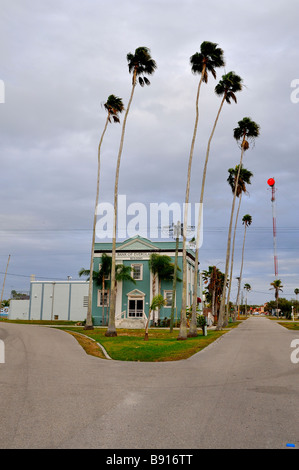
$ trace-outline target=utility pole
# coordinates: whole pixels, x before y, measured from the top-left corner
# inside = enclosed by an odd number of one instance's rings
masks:
[[[276,250],[276,217],[275,196],[275,190],[276,192],[275,186],[275,182],[274,178],[269,178],[267,182],[270,187],[271,187],[272,191],[272,195],[271,199],[272,205],[272,209],[273,229],[273,235],[274,255],[274,265],[275,277],[277,280],[278,272],[278,264]]]
[[[7,272],[10,259],[11,255],[9,253],[9,255],[6,268],[3,284],[2,290],[0,303],[0,307],[2,306],[3,296],[5,284]]]

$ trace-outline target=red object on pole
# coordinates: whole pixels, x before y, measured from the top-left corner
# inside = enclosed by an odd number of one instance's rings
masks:
[[[274,178],[269,178],[267,182],[269,186],[274,186],[275,185],[275,181]]]

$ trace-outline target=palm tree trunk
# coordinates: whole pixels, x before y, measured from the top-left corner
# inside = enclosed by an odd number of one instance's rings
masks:
[[[155,296],[156,294],[155,290],[156,292],[156,275],[157,274],[153,273],[152,290],[152,300]],[[153,309],[153,326],[155,323],[155,309]],[[150,311],[149,314],[150,316]]]
[[[227,244],[226,262],[224,280],[222,295],[219,313],[218,323],[216,329],[218,330],[222,329],[224,321],[225,306],[226,300],[226,292],[228,273],[230,254],[231,240],[231,236],[233,216],[236,197],[237,189],[239,178],[244,152],[244,143],[245,139],[244,137],[242,144],[241,156],[239,166],[238,172],[235,184],[235,189],[233,199],[231,214],[229,228]]]
[[[170,328],[170,332],[174,331],[173,330],[174,318],[175,300],[176,296],[176,291],[177,271],[178,256],[179,238],[179,234],[181,229],[180,225],[181,225],[178,221],[177,225],[176,240],[175,262],[174,267],[173,288],[172,291],[172,304],[171,309]]]
[[[198,271],[199,253],[199,243],[201,227],[202,211],[202,207],[203,203],[205,182],[207,170],[207,166],[209,157],[210,149],[211,142],[216,128],[219,117],[224,103],[226,95],[224,95],[215,120],[210,137],[209,138],[206,153],[205,165],[204,166],[202,182],[199,211],[196,242],[195,259],[194,284],[193,300],[192,309],[192,315],[191,320],[192,328],[189,335],[194,331],[194,325],[196,325],[196,315],[197,293],[197,288],[198,276],[197,269]]]
[[[246,231],[247,225],[245,222],[244,236],[243,240],[242,257],[240,273],[239,283],[238,287],[237,298],[237,302],[236,300],[238,315],[239,313],[239,303],[240,289],[242,278],[243,265],[244,259],[244,253],[245,243]]]
[[[149,309],[149,311],[148,318],[146,323],[145,332],[144,341],[147,341],[148,339],[148,335],[149,325],[150,317],[151,309]]]
[[[229,283],[227,299],[226,313],[226,317],[225,318],[224,323],[228,322],[229,312],[229,305],[231,288],[233,271],[234,256],[235,246],[235,241],[237,225],[239,214],[241,202],[242,195],[242,191],[239,197],[239,201],[237,213],[235,221],[234,233],[232,249],[231,262],[230,274],[229,279]]]
[[[108,125],[109,119],[109,112],[99,144],[98,149],[98,160],[97,183],[96,196],[93,226],[92,245],[91,249],[90,272],[89,282],[88,299],[88,305],[86,323],[83,329],[93,329],[92,314],[92,303],[93,281],[93,270],[94,254],[95,238],[96,228],[97,212],[97,208],[99,196],[100,172],[100,152],[103,139]]]
[[[115,286],[115,273],[116,251],[116,241],[117,219],[118,188],[119,172],[120,168],[120,164],[124,140],[125,130],[127,118],[133,97],[136,84],[136,69],[133,75],[133,82],[132,89],[129,101],[124,118],[120,143],[117,162],[116,171],[114,193],[114,221],[113,228],[112,251],[111,276],[111,303],[110,308],[108,328],[104,336],[117,336],[115,324],[116,293]]]
[[[188,206],[190,189],[191,173],[192,162],[197,131],[199,115],[198,105],[199,99],[200,90],[204,75],[206,67],[204,64],[200,80],[198,85],[196,101],[196,113],[195,122],[190,152],[189,158],[187,180],[185,200],[184,216],[183,231],[183,245],[182,252],[183,276],[182,299],[180,329],[179,333],[178,340],[183,340],[187,339],[187,321],[186,317],[187,295],[187,268],[186,245],[187,224],[188,220]]]

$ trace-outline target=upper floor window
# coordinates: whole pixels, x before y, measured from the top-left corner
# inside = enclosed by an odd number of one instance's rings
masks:
[[[171,290],[164,290],[164,299],[166,300],[165,307],[172,307],[172,305],[173,291]]]
[[[132,276],[134,280],[142,280],[143,276],[143,265],[141,264],[133,264],[131,265],[132,269]]]

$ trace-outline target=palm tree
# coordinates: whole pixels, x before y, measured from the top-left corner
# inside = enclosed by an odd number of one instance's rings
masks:
[[[135,284],[136,284],[136,280],[132,277],[132,270],[131,266],[126,266],[122,264],[118,264],[120,265],[116,265],[115,274],[115,284],[114,282],[115,290],[115,296],[117,292],[117,282],[129,281],[134,283]]]
[[[156,283],[158,279],[158,292],[157,296],[161,294],[161,284],[162,280],[167,281],[173,281],[174,277],[175,269],[175,264],[172,263],[170,257],[166,255],[161,255],[156,253],[152,253],[149,260],[149,268],[153,275],[152,288],[152,298],[156,297]],[[152,309],[153,313],[153,321],[155,324],[155,309],[156,308]],[[180,280],[176,275],[176,281]],[[176,270],[179,270],[178,266]]]
[[[207,145],[205,162],[203,171],[199,210],[195,254],[194,288],[193,293],[192,315],[191,319],[189,336],[195,335],[196,316],[197,294],[197,283],[198,255],[201,227],[202,209],[206,176],[211,143],[216,127],[221,111],[225,102],[231,105],[231,100],[237,103],[236,93],[242,90],[242,79],[232,71],[224,75],[215,88],[215,92],[218,96],[222,96],[222,99]],[[185,302],[182,301],[182,315],[184,320],[185,314]],[[181,333],[182,337],[185,331],[184,325]]]
[[[105,321],[105,290],[107,279],[110,275],[111,271],[111,256],[110,256],[105,253],[103,253],[101,259],[100,267],[99,272],[99,276],[101,280],[102,284],[102,325],[104,325]],[[107,300],[108,298],[108,291],[107,293]],[[107,304],[108,306],[108,301]]]
[[[247,297],[248,291],[249,293],[251,289],[251,285],[249,283],[245,283],[243,288],[244,288],[245,291],[246,289],[246,294],[245,309],[245,315],[247,315]]]
[[[239,303],[240,287],[242,280],[243,265],[244,259],[244,253],[245,243],[246,231],[247,227],[251,225],[252,221],[252,219],[251,215],[247,214],[245,215],[244,215],[242,219],[242,223],[244,226],[244,236],[243,240],[242,257],[240,272],[238,287],[237,297],[236,300],[236,304],[238,313],[239,315]]]
[[[241,154],[237,177],[236,180],[231,213],[228,235],[227,246],[226,260],[225,273],[225,278],[218,322],[217,329],[221,329],[224,324],[224,316],[226,297],[226,286],[228,274],[230,254],[231,242],[231,236],[233,216],[236,197],[238,185],[239,177],[242,166],[243,156],[245,151],[249,148],[249,144],[248,139],[253,140],[258,137],[260,132],[260,128],[258,124],[257,124],[249,118],[246,117],[238,122],[238,127],[234,129],[233,134],[237,142],[241,142]]]
[[[279,292],[282,291],[283,291],[283,285],[281,284],[281,280],[277,279],[278,280],[275,280],[271,283],[269,284],[273,287],[270,288],[270,290],[273,289],[275,290],[275,296],[277,308],[276,306],[276,313],[278,317],[278,308]]]
[[[174,316],[176,297],[176,285],[177,279],[178,261],[179,239],[179,238],[182,233],[182,224],[178,221],[176,225],[174,227],[174,234],[176,241],[175,255],[174,270],[173,278],[172,295],[171,315],[170,318],[170,332],[174,331],[173,330],[174,324]]]
[[[135,54],[129,53],[127,54],[127,58],[129,73],[132,73],[132,89],[128,105],[125,114],[123,123],[118,156],[116,170],[114,192],[114,221],[113,228],[112,251],[111,283],[111,303],[108,328],[104,336],[117,336],[115,324],[115,311],[116,303],[115,280],[115,269],[116,247],[116,236],[117,214],[118,185],[120,165],[125,133],[126,123],[138,78],[140,86],[150,85],[150,82],[146,75],[152,75],[157,67],[155,61],[151,58],[150,51],[147,47],[140,47],[135,50]]]
[[[202,82],[207,83],[208,81],[208,72],[211,72],[214,78],[216,78],[216,68],[226,65],[223,59],[223,51],[215,43],[204,41],[200,47],[200,51],[191,56],[190,61],[191,65],[191,69],[194,74],[200,74],[200,78],[197,90],[196,103],[196,112],[194,128],[189,158],[186,189],[185,202],[183,233],[183,282],[182,305],[179,339],[187,339],[187,333],[186,311],[187,291],[187,267],[186,244],[187,225],[188,213],[188,206],[190,189],[191,173],[192,162],[197,131],[199,114],[198,107],[200,90]],[[195,331],[196,329],[196,312],[195,314]]]
[[[148,339],[148,330],[149,326],[150,316],[151,311],[155,311],[156,309],[160,309],[161,307],[165,305],[166,301],[161,294],[159,294],[153,298],[149,309],[148,317],[145,329],[145,335],[144,340],[147,341]]]
[[[94,215],[93,224],[92,244],[91,248],[90,271],[93,271],[93,261],[95,241],[96,224],[97,216],[97,208],[99,197],[100,173],[100,153],[103,140],[108,124],[112,122],[118,123],[120,122],[119,115],[124,109],[122,99],[113,95],[109,95],[104,107],[108,114],[104,128],[100,140],[98,148],[98,159],[97,180],[97,184]],[[93,280],[91,276],[89,280],[88,305],[86,323],[84,329],[93,329],[92,318],[92,290]]]
[[[231,260],[230,278],[228,290],[227,303],[226,317],[228,318],[228,314],[231,286],[233,271],[234,256],[235,242],[236,233],[237,229],[237,225],[241,203],[242,198],[242,194],[247,192],[246,184],[251,184],[251,178],[253,175],[250,171],[242,167],[241,167],[236,195],[239,199],[239,202],[235,221],[234,231]],[[229,174],[227,180],[231,188],[233,195],[235,191],[235,184],[239,168],[238,164],[235,168],[231,168],[228,170]]]
[[[98,285],[102,287],[102,293],[101,291],[102,299],[102,324],[104,324],[104,314],[105,298],[104,294],[105,290],[105,286],[107,282],[107,278],[111,275],[111,257],[104,253],[102,255],[100,268],[99,271],[93,271],[93,281]],[[126,266],[122,264],[116,265],[115,284],[115,291],[117,288],[117,282],[126,281],[130,281],[136,284],[135,279],[131,275],[132,270],[131,266]],[[87,280],[90,280],[90,270],[83,268],[79,271],[79,276],[87,276]],[[109,290],[108,289],[107,298],[108,299]]]
[[[296,312],[297,314],[297,310],[298,302],[297,297],[299,293],[299,288],[295,288],[294,291],[294,292],[296,296]]]
[[[224,274],[215,266],[209,266],[209,270],[203,271],[203,279],[205,284],[207,284],[207,300],[211,302],[212,314],[215,320],[217,318],[218,308],[220,301],[223,285],[224,278]]]

